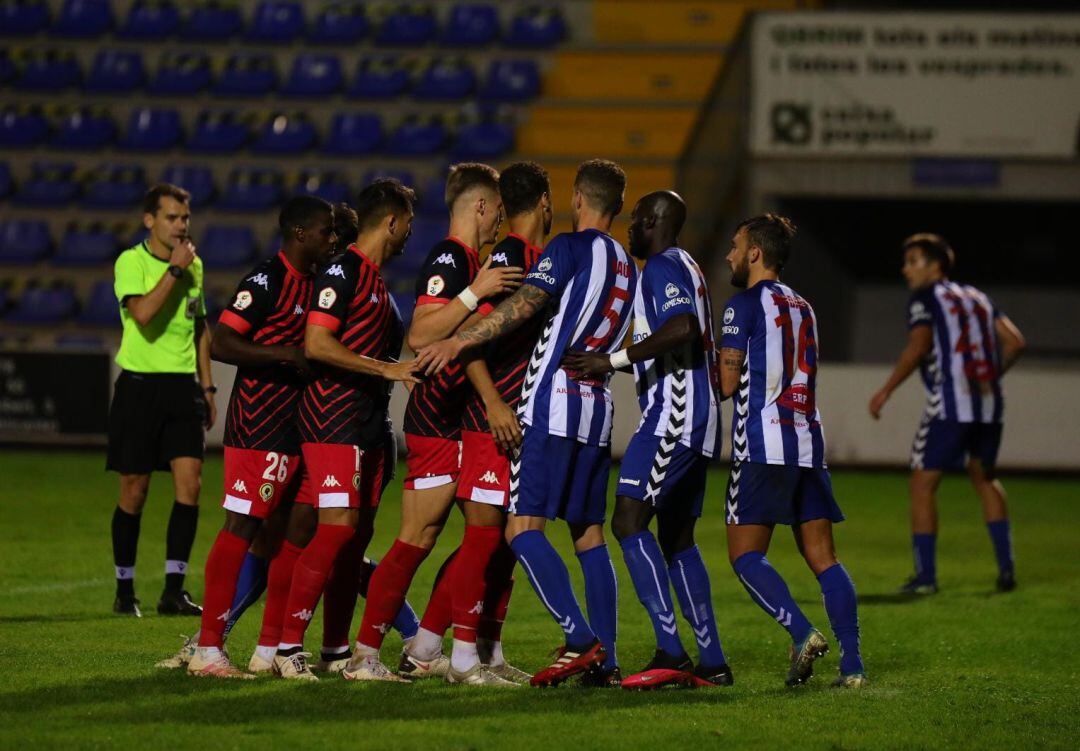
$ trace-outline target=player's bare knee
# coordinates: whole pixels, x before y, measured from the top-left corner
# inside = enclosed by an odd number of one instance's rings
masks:
[[[224,529],[228,532],[242,538],[250,543],[257,535],[261,526],[261,521],[257,518],[231,511],[226,511],[226,516],[224,525]]]
[[[638,500],[623,496],[619,496],[616,500],[616,505],[611,524],[612,533],[618,542],[626,538],[640,533],[648,529],[648,525],[651,518],[651,510],[648,505]]]

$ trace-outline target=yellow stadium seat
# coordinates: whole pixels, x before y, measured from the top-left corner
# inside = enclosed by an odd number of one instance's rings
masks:
[[[597,0],[594,4],[594,37],[599,43],[614,44],[678,44],[723,45],[732,41],[747,11],[758,10],[788,9],[806,5],[795,0],[759,0],[755,2],[742,2],[718,0]]]
[[[544,77],[544,94],[548,98],[593,101],[700,102],[704,100],[722,64],[722,54],[709,52],[687,53],[634,53],[599,51],[570,51],[556,54],[553,66]]]
[[[577,107],[540,105],[532,109],[529,119],[519,130],[517,137],[517,151],[539,157],[566,157],[581,158],[600,156],[615,159],[629,157],[674,159],[681,154],[688,135],[697,117],[697,106],[648,108],[634,107]]]

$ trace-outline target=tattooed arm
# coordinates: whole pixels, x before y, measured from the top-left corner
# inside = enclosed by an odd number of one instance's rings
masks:
[[[726,347],[720,349],[720,366],[722,399],[730,398],[737,390],[746,354],[743,350]]]

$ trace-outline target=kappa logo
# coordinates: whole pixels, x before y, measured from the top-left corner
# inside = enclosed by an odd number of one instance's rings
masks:
[[[452,253],[443,253],[437,257],[434,263],[442,265],[449,265],[456,268],[456,265],[454,257]]]
[[[373,293],[372,293],[370,297],[370,303],[373,304],[377,305],[379,302],[379,298],[377,294]]]
[[[322,487],[341,487],[335,476],[331,475],[326,476],[322,484]]]
[[[227,623],[232,613],[231,608],[229,608],[218,616],[217,616],[216,620],[222,621],[223,623]]]
[[[733,320],[735,316],[735,311],[731,306],[725,309],[723,320],[724,324],[730,324]]]
[[[665,288],[665,293],[668,298],[672,298],[676,297],[679,293],[679,288],[673,283],[668,283]]]
[[[248,278],[249,281],[262,287],[268,291],[269,281],[267,275],[264,273],[258,273]]]
[[[392,626],[392,624],[388,623],[381,623],[374,626],[375,630],[384,635],[388,633]]]
[[[483,615],[484,610],[483,600],[478,600],[476,603],[468,612],[471,614]]]
[[[551,269],[553,264],[551,258],[544,258],[537,266],[537,270],[541,272],[546,272]]]
[[[331,287],[327,287],[320,291],[318,299],[318,307],[324,309],[330,309],[336,301],[337,294]]]
[[[234,491],[246,494],[248,491],[245,484],[243,480],[239,479],[238,478],[232,487]]]
[[[304,621],[310,621],[313,616],[313,611],[308,609],[304,608],[292,614],[292,617],[297,618]]]
[[[431,296],[436,296],[440,294],[445,287],[445,283],[443,277],[439,275],[436,275],[429,278],[427,285],[427,294]]]
[[[345,275],[342,266],[339,264],[334,264],[330,266],[326,272],[326,276],[336,276],[344,279]]]
[[[499,481],[495,471],[489,470],[480,478],[482,482],[491,484],[498,485]]]
[[[500,252],[492,254],[492,263],[496,263],[507,264],[509,263],[507,255],[505,252]]]
[[[244,310],[252,304],[253,298],[250,292],[246,290],[238,292],[232,307],[238,310]]]
[[[293,314],[296,315],[302,315],[304,314],[304,310],[299,304],[295,304],[294,307]]]

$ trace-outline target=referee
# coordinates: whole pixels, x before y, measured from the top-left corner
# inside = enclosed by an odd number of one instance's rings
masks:
[[[203,266],[188,235],[190,221],[189,192],[171,184],[157,184],[146,193],[143,203],[143,223],[149,234],[146,240],[120,254],[115,265],[115,293],[120,305],[123,336],[116,360],[122,371],[116,382],[109,416],[107,469],[120,473],[120,498],[112,520],[112,538],[117,587],[113,612],[140,617],[139,601],[134,593],[134,574],[142,508],[147,498],[151,472],[168,469],[172,473],[175,496],[166,536],[165,587],[157,606],[159,614],[199,616],[202,610],[182,587],[196,531],[205,431],[213,425],[216,415],[210,365],[210,332],[207,326],[203,284]]]

